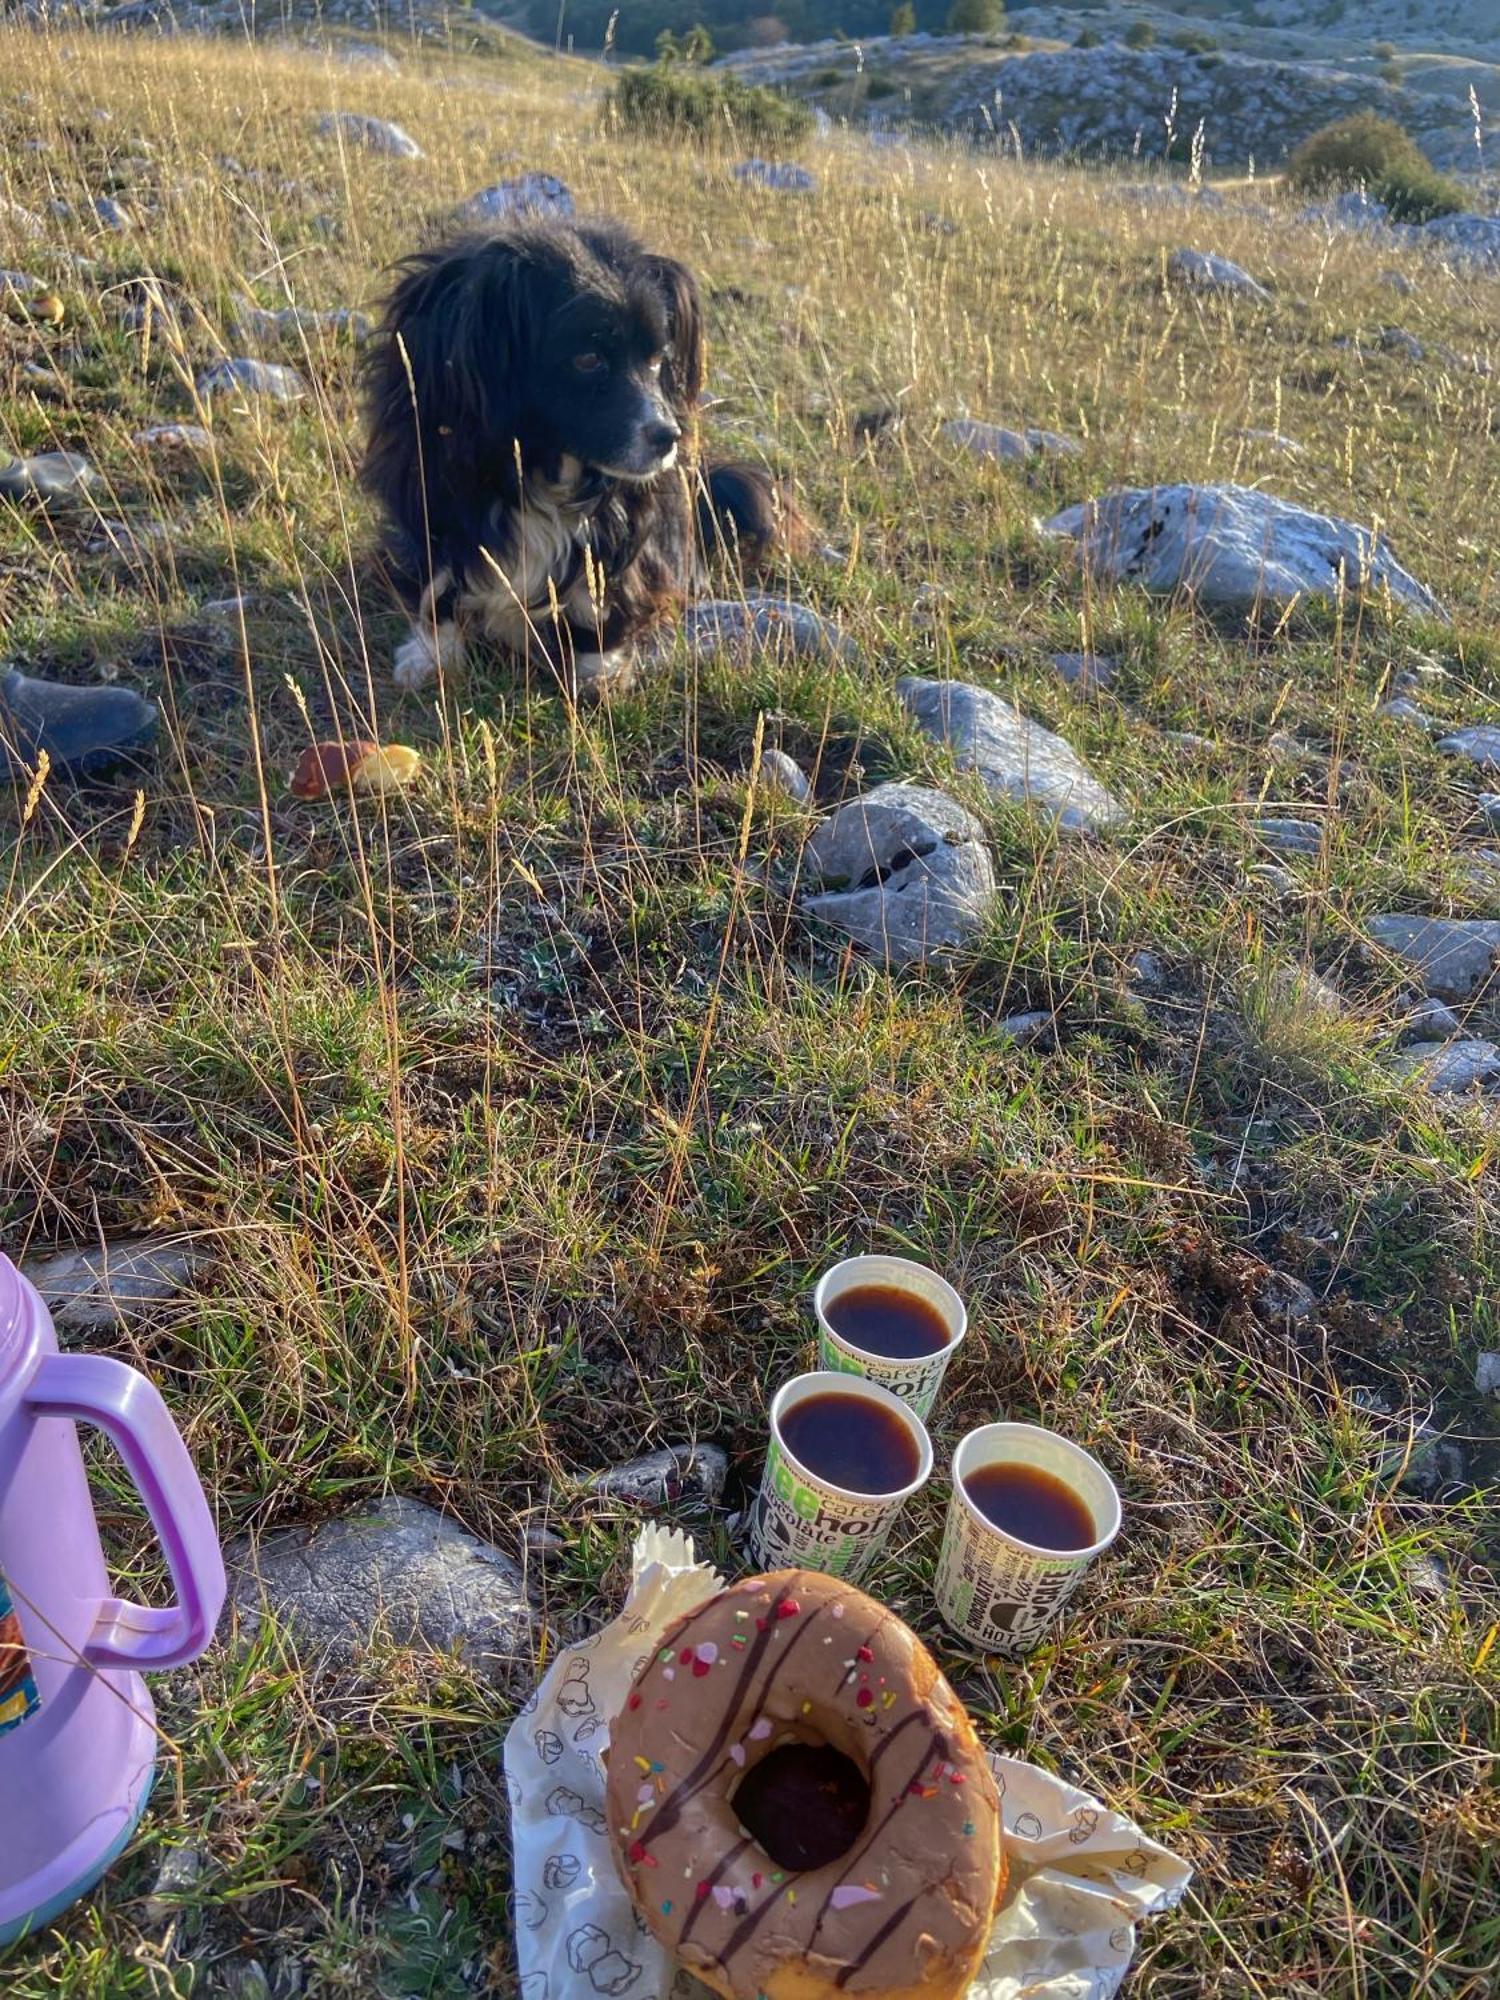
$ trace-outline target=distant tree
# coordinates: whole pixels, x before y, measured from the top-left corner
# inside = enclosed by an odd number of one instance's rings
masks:
[[[788,40],[786,24],[776,15],[755,16],[745,22],[743,31],[746,44],[752,47],[771,47]]]
[[[1464,208],[1465,202],[1463,187],[1437,171],[1408,133],[1394,121],[1367,110],[1336,121],[1310,136],[1298,146],[1287,161],[1287,178],[1293,189],[1319,194],[1361,188],[1386,205],[1395,221],[1419,222]]]
[[[1156,31],[1154,26],[1149,20],[1139,19],[1131,24],[1124,37],[1124,42],[1127,47],[1138,50],[1148,48],[1156,41]]]
[[[916,31],[916,16],[915,9],[910,0],[903,0],[893,10],[890,18],[889,31],[892,36],[897,37],[909,36]]]
[[[1097,31],[1089,27],[1084,27],[1076,37],[1073,45],[1080,49],[1090,49],[1100,47],[1103,39]]]
[[[985,34],[994,32],[1005,23],[1003,0],[952,0],[946,23],[949,32],[964,34]]]
[[[680,52],[684,62],[700,66],[709,62],[714,54],[714,43],[711,33],[700,23],[695,23],[681,40]]]
[[[1380,61],[1389,62],[1396,60],[1398,52],[1394,44],[1387,40],[1373,44],[1372,55]]]

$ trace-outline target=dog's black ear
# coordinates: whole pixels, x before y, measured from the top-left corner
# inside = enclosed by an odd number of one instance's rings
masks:
[[[370,434],[367,482],[391,503],[411,505],[412,492],[397,495],[391,487],[417,481],[419,458],[429,493],[443,482],[456,486],[482,466],[500,474],[511,459],[536,334],[530,269],[516,247],[502,239],[470,239],[434,248],[408,260],[388,302],[380,332],[368,360],[365,385]]]
[[[648,260],[668,307],[671,347],[663,372],[668,396],[680,418],[694,413],[704,383],[706,351],[702,309],[696,280],[688,268],[676,260],[655,255]]]

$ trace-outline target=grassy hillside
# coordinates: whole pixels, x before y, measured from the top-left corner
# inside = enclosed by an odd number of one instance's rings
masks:
[[[725,1444],[737,1493],[758,1474],[766,1396],[807,1351],[811,1278],[847,1248],[888,1245],[934,1260],[966,1291],[976,1330],[951,1374],[936,1443],[1007,1411],[1086,1440],[1122,1480],[1128,1528],[1063,1635],[1019,1669],[965,1656],[937,1628],[927,1592],[944,1489],[924,1495],[876,1588],[931,1637],[991,1741],[1068,1774],[1135,1815],[1200,1871],[1190,1903],[1143,1938],[1138,1994],[1480,2000],[1498,1966],[1493,1410],[1472,1386],[1477,1354],[1497,1348],[1495,1126],[1486,1104],[1437,1101],[1393,1074],[1403,970],[1362,945],[1373,912],[1500,913],[1467,771],[1378,707],[1409,675],[1434,721],[1500,721],[1497,377],[1438,355],[1490,353],[1500,286],[1410,261],[1411,297],[1380,282],[1386,255],[1283,222],[1140,205],[1107,179],[832,139],[810,152],[820,191],[800,199],[741,187],[720,158],[641,145],[609,129],[586,69],[402,53],[398,75],[313,53],[6,34],[5,195],[47,219],[36,239],[0,210],[0,262],[57,282],[65,321],[0,325],[3,441],[88,452],[106,479],[105,517],[0,517],[0,603],[9,654],[33,672],[119,679],[161,697],[171,740],[144,792],[44,785],[5,810],[1,1224],[7,1244],[187,1230],[218,1259],[188,1296],[113,1344],[161,1382],[231,1535],[319,1517],[397,1490],[443,1507],[511,1552],[548,1527],[562,1547],[528,1563],[547,1617],[599,1616],[619,1599],[635,1517],[571,1482],[630,1451],[691,1437]],[[399,628],[373,579],[353,464],[352,350],[331,335],[287,348],[316,391],[298,407],[216,408],[208,458],[164,466],[131,443],[146,422],[197,418],[193,370],[235,341],[232,299],[368,308],[385,265],[478,185],[523,168],[548,169],[701,272],[712,324],[712,440],[787,470],[837,553],[784,583],[846,625],[860,656],[842,667],[673,659],[634,693],[587,712],[484,661],[437,704],[396,694],[388,667]],[[498,1751],[509,1701],[464,1672],[381,1652],[358,1683],[319,1669],[274,1632],[159,1686],[168,1766],[146,1826],[103,1892],[3,1966],[11,1997],[513,1992]],[[1306,608],[1265,633],[1085,581],[1035,519],[1113,482],[1242,478],[1370,524],[1454,611],[1452,627]],[[1002,915],[955,973],[887,976],[798,915],[805,816],[746,777],[758,735],[812,769],[821,807],[891,774],[944,782],[984,817],[1004,889]],[[903,718],[893,684],[906,671],[977,680],[1066,734],[1132,815],[1118,834],[1068,841],[973,789]],[[333,724],[429,750],[422,786],[384,804],[299,804],[284,782],[298,751]],[[1084,452],[1028,473],[968,459],[938,429],[958,413],[1067,432]],[[1268,305],[1212,306],[1163,288],[1164,254],[1184,241],[1238,258],[1275,289]],[[313,136],[328,108],[397,117],[427,158],[381,159]],[[1465,1475],[1425,1500],[1398,1482],[1428,1410],[1459,1439]],[[159,1584],[123,1488],[103,1509],[113,1552],[136,1587]],[[1318,855],[1282,862],[1251,828],[1258,808],[1325,828]],[[1064,649],[1119,661],[1107,692],[1071,692],[1049,662]],[[1020,1049],[999,1028],[1023,1008],[1053,1013],[1055,1048]],[[126,326],[145,272],[166,282],[177,311]],[[168,1848],[200,1849],[189,1886],[149,1898]],[[1397,319],[1428,347],[1420,363],[1375,341]],[[137,218],[114,235],[85,206],[109,192]],[[869,446],[854,421],[879,404],[905,421]],[[1281,1273],[1311,1288],[1296,1315],[1273,1303]]]

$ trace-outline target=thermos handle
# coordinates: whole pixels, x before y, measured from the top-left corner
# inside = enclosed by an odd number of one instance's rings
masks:
[[[157,1389],[141,1374],[120,1360],[96,1355],[56,1354],[43,1358],[25,1395],[31,1410],[97,1425],[114,1441],[140,1493],[164,1551],[178,1601],[169,1608],[153,1608],[122,1599],[103,1600],[93,1633],[81,1651],[90,1666],[158,1670],[190,1661],[204,1650],[214,1631],[227,1588],[222,1555],[207,1501],[184,1443]]]

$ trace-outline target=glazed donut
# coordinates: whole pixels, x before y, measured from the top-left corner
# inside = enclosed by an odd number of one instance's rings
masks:
[[[626,1706],[610,1730],[606,1815],[619,1868],[643,1921],[676,1959],[727,2000],[826,2000],[842,1994],[889,2000],[955,2000],[967,1990],[984,1953],[1005,1874],[998,1792],[968,1716],[920,1642],[894,1615],[849,1585],[817,1572],[782,1571],[735,1583],[678,1622],[638,1671]]]

